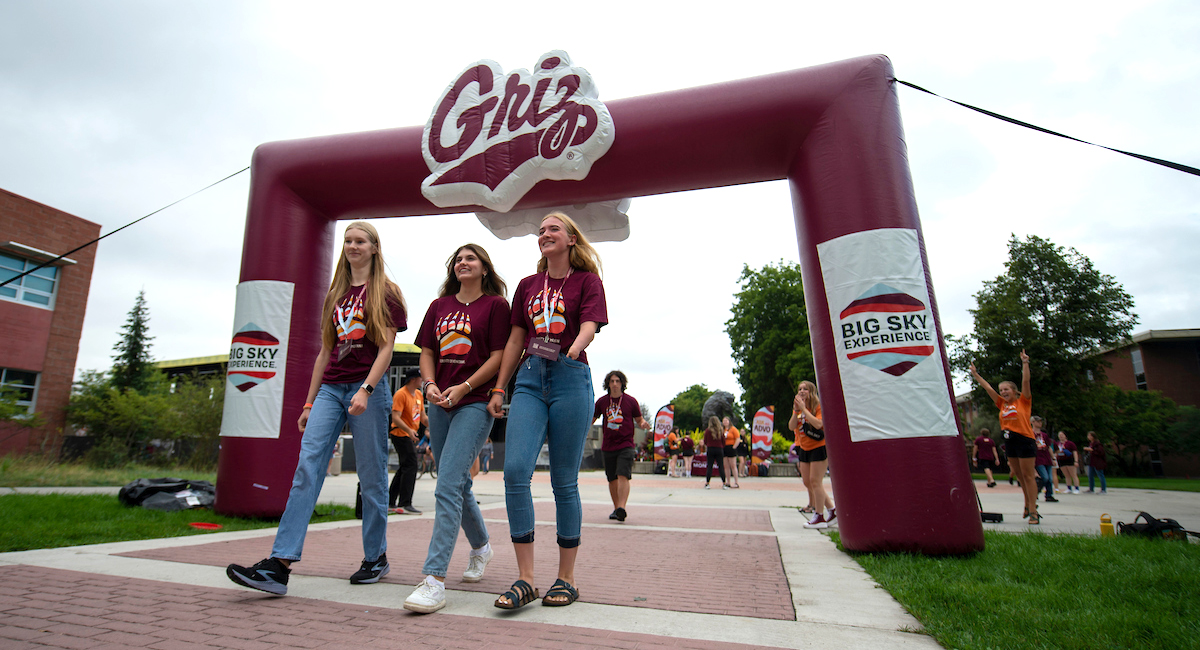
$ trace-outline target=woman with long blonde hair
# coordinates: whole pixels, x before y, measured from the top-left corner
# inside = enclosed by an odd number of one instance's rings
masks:
[[[581,539],[582,508],[578,490],[578,476],[584,445],[593,418],[594,398],[591,373],[585,350],[601,327],[607,323],[607,310],[598,254],[568,215],[555,211],[542,219],[537,240],[541,255],[535,274],[522,279],[514,293],[510,333],[488,409],[495,418],[503,417],[503,390],[515,373],[515,388],[511,397],[506,434],[504,471],[509,529],[517,560],[519,575],[512,587],[495,601],[496,608],[515,609],[535,600],[540,592],[531,585],[534,578],[534,510],[530,484],[542,443],[548,446],[551,481],[555,498],[559,556],[557,580],[541,600],[544,606],[566,606],[580,597],[575,585],[574,568]]]
[[[270,556],[251,567],[228,565],[227,576],[237,584],[279,595],[286,594],[291,564],[300,560],[306,531],[338,437],[348,420],[354,439],[356,464],[363,500],[363,561],[359,570],[350,577],[351,584],[373,584],[390,571],[386,556],[388,424],[392,400],[387,376],[397,331],[407,330],[405,301],[399,287],[387,277],[377,230],[367,222],[355,221],[346,227],[341,255],[322,309],[322,346],[314,365],[307,398],[296,425],[303,435],[293,483]]]
[[[1031,394],[1029,357],[1023,349],[1020,354],[1022,365],[1022,385],[1019,393],[1015,382],[1005,380],[999,383],[999,390],[994,389],[977,371],[973,363],[969,364],[969,373],[993,401],[999,411],[1000,424],[1005,441],[1006,453],[1011,467],[1015,470],[1024,496],[1025,506],[1024,516],[1032,526],[1040,524],[1040,516],[1037,509],[1037,491],[1035,462],[1036,452],[1035,436],[1031,422],[1032,398]]]
[[[800,381],[793,405],[793,410],[788,426],[794,433],[798,448],[798,462],[802,480],[809,493],[809,503],[816,511],[804,527],[821,529],[829,527],[838,518],[832,498],[824,489],[824,479],[828,463],[822,414],[817,388],[811,381]]]

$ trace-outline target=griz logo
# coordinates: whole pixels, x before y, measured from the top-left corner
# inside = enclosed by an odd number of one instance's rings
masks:
[[[603,156],[611,146],[614,132],[608,109],[598,100],[596,88],[586,70],[572,65],[567,54],[558,50],[542,55],[534,72],[520,69],[506,75],[496,62],[484,60],[467,67],[443,94],[426,125],[422,140],[422,151],[431,174],[422,183],[422,194],[438,207],[480,205],[499,212],[509,211],[531,187],[541,180],[580,180],[586,177],[594,161]]]
[[[934,352],[932,315],[925,304],[915,297],[879,282],[849,304],[840,314],[839,354],[845,354],[847,359],[894,376],[902,376]]]
[[[229,357],[227,378],[239,391],[244,392],[274,377],[278,368],[282,367],[283,359],[276,358],[280,349],[278,339],[253,323],[248,323],[233,336]]]

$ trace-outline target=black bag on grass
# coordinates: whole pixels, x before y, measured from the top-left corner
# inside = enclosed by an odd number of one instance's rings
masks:
[[[1132,523],[1117,522],[1119,533],[1123,535],[1135,535],[1155,539],[1164,539],[1180,541],[1186,541],[1189,531],[1185,530],[1176,520],[1169,518],[1158,519],[1145,512],[1140,512]]]
[[[215,500],[215,488],[212,483],[205,481],[192,481],[176,478],[160,478],[154,479],[140,478],[123,486],[118,494],[119,501],[128,506],[140,506],[150,509],[170,511],[201,507],[211,507]]]

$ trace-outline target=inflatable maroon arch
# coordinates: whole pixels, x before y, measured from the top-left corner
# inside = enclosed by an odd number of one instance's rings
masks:
[[[790,184],[831,468],[836,482],[841,539],[848,549],[863,551],[911,551],[929,554],[965,553],[983,550],[982,526],[956,420],[951,382],[912,188],[890,61],[879,55],[715,85],[606,102],[617,135],[583,180],[538,182],[514,208],[532,209],[781,179]],[[469,207],[438,208],[422,195],[421,186],[430,170],[422,156],[422,126],[263,144],[255,151],[238,298],[239,309],[256,298],[242,287],[283,288],[282,311],[236,322],[229,381],[245,396],[275,384],[279,405],[257,432],[238,434],[227,403],[219,464],[217,509],[225,514],[278,516],[284,509],[300,445],[296,424],[320,343],[317,315],[327,286],[337,220],[441,214],[476,210]]]

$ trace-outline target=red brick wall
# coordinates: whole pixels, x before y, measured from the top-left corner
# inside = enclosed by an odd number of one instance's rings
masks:
[[[54,311],[49,320],[36,409],[46,421],[45,426],[35,429],[14,429],[8,426],[0,434],[0,454],[58,450],[65,423],[65,411],[69,398],[96,252],[94,245],[69,255],[78,264],[61,267]],[[13,241],[57,255],[98,237],[101,229],[99,225],[0,189],[0,240]],[[0,347],[0,366],[36,370],[19,365],[10,365],[10,360],[21,361],[21,357],[7,344]],[[9,318],[0,320],[6,338],[11,335]],[[7,301],[3,307],[23,307]]]
[[[1184,341],[1180,342],[1151,340],[1141,343],[1142,354],[1148,389],[1159,391],[1180,405],[1200,406],[1200,359],[1195,341]]]

